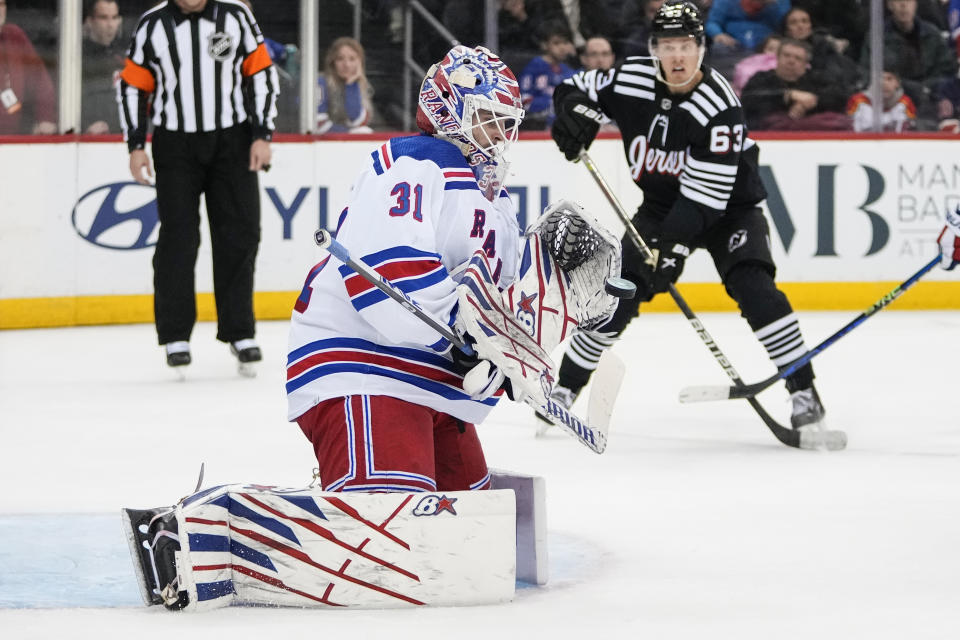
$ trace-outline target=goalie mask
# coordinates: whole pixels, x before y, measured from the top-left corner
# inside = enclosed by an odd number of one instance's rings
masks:
[[[519,87],[515,77],[506,64],[484,47],[469,48],[459,45],[449,51],[443,60],[431,67],[422,83],[418,101],[417,125],[423,131],[450,141],[459,147],[472,166],[488,164],[505,164],[503,157],[511,143],[516,140],[519,125],[524,115]]]
[[[692,79],[702,64],[705,53],[705,34],[702,13],[696,5],[688,0],[674,1],[663,3],[652,21],[651,32],[648,44],[659,79],[669,86],[683,86]],[[694,47],[698,55],[696,63],[688,78],[682,82],[669,82],[663,71],[663,59],[665,52],[661,45],[664,40],[668,40],[667,47]],[[688,39],[689,45],[678,39]]]

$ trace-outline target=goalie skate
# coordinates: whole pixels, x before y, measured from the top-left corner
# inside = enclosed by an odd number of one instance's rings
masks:
[[[147,606],[163,605],[172,610],[181,609],[187,604],[186,592],[178,591],[178,575],[176,565],[176,553],[180,548],[174,507],[162,507],[148,510],[121,509],[122,520],[142,599]]]

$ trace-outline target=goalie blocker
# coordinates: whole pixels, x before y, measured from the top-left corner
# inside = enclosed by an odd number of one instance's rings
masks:
[[[455,327],[482,362],[464,378],[464,389],[488,390],[508,378],[513,400],[526,402],[552,423],[562,428],[598,454],[604,451],[613,402],[623,376],[622,366],[609,368],[611,393],[590,402],[591,412],[586,424],[550,398],[557,371],[549,353],[578,328],[590,329],[606,322],[617,306],[617,299],[633,293],[633,284],[619,277],[621,265],[620,246],[615,237],[575,203],[563,200],[550,206],[527,231],[521,255],[518,279],[502,293],[494,282],[488,258],[479,250],[465,269],[457,289],[459,309]],[[611,295],[612,288],[622,296]]]
[[[146,510],[122,509],[123,521],[142,597],[146,605],[163,605],[172,610],[202,611],[232,605],[381,608],[433,605],[472,605],[502,602],[512,599],[516,580],[545,585],[547,578],[544,484],[542,478],[497,472],[492,474],[493,490],[438,493],[332,493],[311,489],[298,490],[238,484],[215,487],[191,495],[172,507]]]

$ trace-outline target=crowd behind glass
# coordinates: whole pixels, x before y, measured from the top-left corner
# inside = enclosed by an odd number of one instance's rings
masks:
[[[869,0],[698,0],[706,14],[707,62],[722,72],[740,94],[752,130],[868,131],[874,120],[869,88]],[[316,0],[320,19],[318,60],[304,62],[299,45],[300,0],[244,0],[256,15],[281,78],[278,131],[301,133],[300,74],[312,68],[317,81],[314,133],[357,133],[403,129],[402,92],[403,0],[361,0],[358,12],[350,0]],[[496,0],[498,51],[519,78],[527,111],[526,130],[548,130],[553,117],[550,97],[554,86],[580,69],[607,68],[629,56],[646,55],[650,20],[664,0]],[[936,131],[960,134],[960,81],[957,77],[960,25],[960,0],[884,0],[882,123],[885,132]],[[0,0],[0,134],[59,134],[57,80],[60,29],[57,0]],[[91,135],[117,134],[116,84],[136,21],[157,0],[82,0],[82,68],[80,133]],[[471,45],[486,43],[481,0],[420,0],[420,4],[440,21],[458,41]],[[412,56],[424,66],[442,56],[451,42],[415,14],[413,26]]]

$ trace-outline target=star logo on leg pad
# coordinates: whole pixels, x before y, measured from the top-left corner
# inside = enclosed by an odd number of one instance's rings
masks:
[[[535,313],[533,306],[533,302],[536,298],[538,294],[535,293],[528,296],[521,291],[521,299],[518,303],[518,308],[521,310],[531,314]]]
[[[449,498],[443,494],[439,499],[437,505],[437,509],[436,513],[438,514],[444,511],[444,510],[449,511],[452,515],[457,515],[453,505],[459,498]]]

